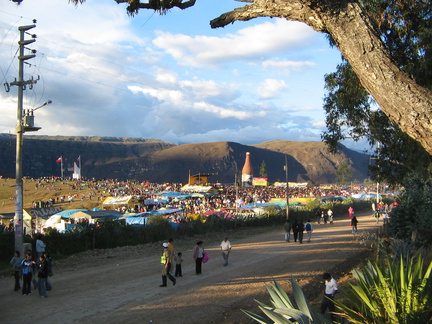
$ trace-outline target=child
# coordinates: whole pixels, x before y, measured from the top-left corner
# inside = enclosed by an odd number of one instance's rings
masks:
[[[182,271],[181,264],[183,261],[182,257],[182,253],[180,252],[178,252],[177,256],[174,256],[174,259],[176,263],[175,276],[176,277],[182,277]]]
[[[31,292],[31,287],[33,272],[33,268],[36,264],[36,262],[32,261],[32,256],[31,252],[28,252],[25,259],[23,260],[21,264],[23,277],[23,281],[22,294],[25,295],[29,295]]]

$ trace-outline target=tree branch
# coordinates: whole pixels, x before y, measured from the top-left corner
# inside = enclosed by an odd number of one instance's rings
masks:
[[[326,32],[326,28],[319,15],[319,12],[313,9],[313,4],[308,0],[251,0],[235,0],[242,2],[253,2],[252,4],[237,8],[230,12],[223,14],[217,18],[211,20],[210,25],[213,28],[223,27],[236,21],[247,21],[259,17],[275,17],[284,18],[288,20],[304,22],[315,30],[321,32]]]

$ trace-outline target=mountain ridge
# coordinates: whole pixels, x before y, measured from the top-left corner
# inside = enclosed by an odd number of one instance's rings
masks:
[[[298,182],[335,183],[335,172],[342,161],[347,161],[351,167],[355,179],[360,182],[367,178],[368,172],[369,156],[349,149],[342,145],[338,154],[331,154],[323,142],[302,142],[283,140],[269,141],[253,145],[246,145],[229,141],[187,144],[178,145],[154,139],[92,136],[50,136],[37,135],[23,137],[23,176],[37,178],[61,175],[60,164],[55,161],[61,156],[63,156],[64,176],[72,176],[71,167],[80,157],[82,165],[82,173],[83,177],[100,179],[111,178],[122,180],[133,179],[141,181],[187,183],[189,174],[208,173],[218,174],[210,178],[211,182],[233,183],[235,178],[240,175],[246,153],[250,151],[255,178],[259,175],[260,166],[264,160],[270,184],[276,181],[286,182],[285,157],[288,162],[288,180]],[[15,174],[15,136],[10,134],[0,134],[0,176],[13,178]]]

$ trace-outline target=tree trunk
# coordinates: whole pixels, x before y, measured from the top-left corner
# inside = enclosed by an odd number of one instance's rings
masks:
[[[357,1],[315,0],[255,0],[252,4],[236,9],[213,20],[210,25],[214,28],[221,27],[238,20],[248,20],[258,17],[279,17],[303,22],[319,32],[326,32],[331,35],[342,54],[346,58],[357,75],[362,84],[374,98],[384,113],[412,138],[420,143],[432,155],[432,125],[431,121],[432,99],[432,91],[420,86],[397,66],[393,62],[371,21]]]

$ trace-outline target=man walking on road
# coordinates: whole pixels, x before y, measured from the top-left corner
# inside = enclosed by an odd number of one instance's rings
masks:
[[[167,287],[167,276],[172,282],[174,286],[176,284],[176,280],[169,271],[169,265],[171,262],[170,257],[170,253],[168,249],[168,243],[163,243],[163,250],[161,258],[162,270],[162,283],[159,287]]]
[[[325,293],[323,299],[321,303],[321,314],[323,314],[324,315],[327,309],[328,308],[331,313],[330,315],[331,317],[332,322],[334,322],[336,316],[332,313],[335,312],[335,306],[333,300],[335,296],[338,291],[338,285],[335,279],[333,279],[329,273],[325,273],[323,274],[323,278],[325,281]]]
[[[224,261],[223,267],[228,265],[228,260],[230,252],[232,248],[232,246],[229,240],[228,241],[228,237],[225,237],[223,241],[222,241],[220,245],[222,252],[222,254]]]

